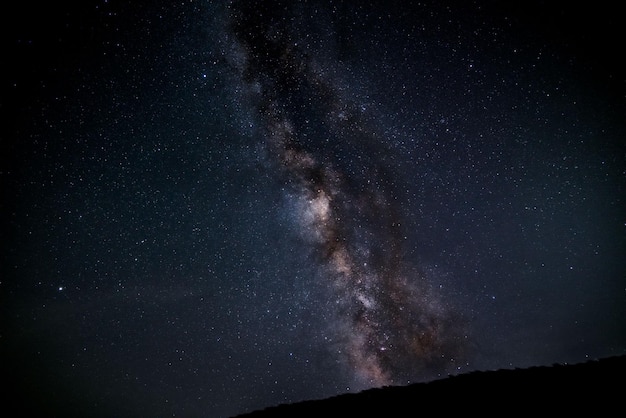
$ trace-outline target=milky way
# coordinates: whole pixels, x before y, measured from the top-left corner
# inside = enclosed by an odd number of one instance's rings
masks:
[[[328,62],[317,58],[310,48],[301,46],[301,41],[308,37],[285,2],[264,2],[262,8],[255,2],[242,1],[231,4],[232,17],[227,35],[231,40],[231,61],[249,98],[248,105],[260,122],[259,135],[264,142],[274,165],[289,185],[286,192],[295,200],[293,216],[297,219],[303,251],[312,250],[322,278],[329,289],[329,308],[325,315],[330,340],[339,347],[336,352],[357,383],[377,386],[411,381],[427,370],[450,370],[462,356],[464,337],[460,323],[415,268],[403,258],[403,244],[406,234],[403,226],[402,195],[384,135],[380,134],[365,113],[365,107],[346,93],[347,87],[333,75]]]

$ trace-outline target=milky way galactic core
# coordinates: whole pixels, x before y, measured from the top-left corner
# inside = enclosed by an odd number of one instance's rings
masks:
[[[404,224],[399,177],[394,171],[393,160],[385,157],[386,137],[369,122],[365,107],[343,92],[341,82],[323,63],[305,53],[299,44],[319,41],[303,37],[298,19],[287,4],[264,4],[260,14],[257,5],[250,2],[234,2],[232,6],[231,59],[248,97],[246,101],[259,121],[258,137],[265,141],[267,152],[288,183],[288,194],[296,203],[291,206],[300,222],[303,245],[313,249],[320,266],[320,279],[326,281],[330,292],[328,327],[349,370],[363,386],[405,383],[420,376],[424,371],[454,369],[456,361],[462,361],[464,339],[462,321],[452,313],[414,267],[403,258]]]

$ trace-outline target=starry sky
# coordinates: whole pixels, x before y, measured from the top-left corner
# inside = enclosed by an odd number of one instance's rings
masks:
[[[12,383],[6,403],[67,416],[118,417],[152,416],[227,417],[282,403],[321,398],[381,386],[426,381],[464,372],[567,363],[626,354],[626,73],[619,52],[622,33],[615,5],[530,1],[517,6],[488,0],[424,2],[312,0],[132,2],[93,0],[81,2],[26,2],[2,8],[3,48],[1,167],[0,349],[3,375]]]

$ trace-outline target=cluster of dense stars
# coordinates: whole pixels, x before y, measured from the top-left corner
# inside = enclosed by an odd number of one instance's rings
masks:
[[[263,125],[259,135],[266,137],[268,150],[287,179],[305,244],[311,245],[323,268],[320,274],[328,283],[332,300],[329,326],[346,356],[346,361],[362,387],[410,382],[425,369],[454,369],[454,362],[460,354],[464,336],[456,334],[463,326],[454,326],[444,307],[418,277],[404,277],[413,273],[404,268],[403,243],[406,236],[402,227],[404,220],[397,207],[401,202],[395,192],[397,173],[380,157],[385,151],[385,137],[368,124],[361,106],[342,96],[340,85],[322,70],[323,66],[300,49],[291,11],[281,2],[264,5],[260,14],[257,6],[249,2],[235,2],[232,6],[232,30],[237,44],[232,49],[240,53],[234,63],[251,95],[250,99]],[[355,159],[348,168],[340,169],[345,154]]]

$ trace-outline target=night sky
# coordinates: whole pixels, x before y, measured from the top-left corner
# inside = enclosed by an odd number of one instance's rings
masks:
[[[321,398],[375,387],[427,381],[470,371],[571,363],[626,353],[626,70],[622,60],[624,29],[615,5],[531,1],[518,5],[492,1],[178,1],[102,1],[21,3],[2,5],[1,166],[0,348],[3,375],[12,387],[4,404],[69,416],[112,417],[226,417],[282,403]]]

